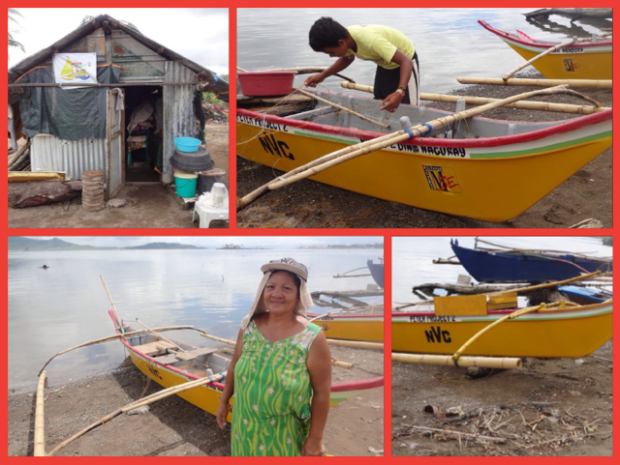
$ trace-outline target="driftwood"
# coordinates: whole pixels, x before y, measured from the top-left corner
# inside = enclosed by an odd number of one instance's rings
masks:
[[[8,190],[8,202],[10,207],[15,208],[21,208],[37,206],[67,201],[80,196],[82,189],[82,181],[41,181],[39,182],[31,182],[9,183]]]
[[[612,8],[545,8],[526,13],[524,14],[527,18],[541,16],[548,16],[554,14],[574,18],[590,17],[597,18],[612,18]]]
[[[30,144],[29,142],[18,148],[18,149],[8,157],[8,167],[10,168],[17,160],[21,158],[24,153],[24,152],[28,151]]]
[[[487,436],[483,436],[478,434],[462,433],[462,432],[443,429],[432,428],[412,425],[402,425],[408,428],[418,430],[422,433],[426,432],[428,433],[443,434],[455,436],[459,438],[488,441],[502,443],[506,442],[506,439],[502,438],[493,437]]]

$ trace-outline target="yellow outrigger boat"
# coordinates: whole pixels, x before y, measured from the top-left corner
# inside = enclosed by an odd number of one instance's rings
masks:
[[[453,125],[433,137],[418,137],[354,159],[321,172],[310,178],[316,181],[370,196],[439,212],[496,222],[508,220],[517,216],[537,202],[585,165],[612,145],[612,109],[601,112],[564,121],[529,123],[491,120],[483,117],[474,117]],[[372,123],[347,113],[339,112],[322,102],[314,109],[284,117],[268,115],[241,108],[237,109],[237,154],[243,158],[287,172],[306,164],[322,156],[361,142],[379,137],[400,128],[399,118],[407,116],[413,122],[431,121],[451,113],[431,108],[401,104],[395,113],[380,112],[377,101],[364,97],[340,94],[316,92],[324,98],[387,124],[388,128],[382,129]]]
[[[328,315],[317,318],[309,313],[308,318],[312,318],[314,323],[321,327],[327,338],[333,339],[357,341],[380,342],[384,342],[384,319],[383,314],[362,314],[340,315]]]
[[[578,42],[554,51],[534,62],[532,64],[540,73],[548,79],[592,79],[607,80],[612,79],[612,40],[605,39],[600,41]],[[482,19],[477,22],[486,29],[500,37],[511,48],[528,61],[541,53],[558,44],[551,42],[539,41],[532,38],[520,31],[514,34],[495,29]]]
[[[472,341],[466,350],[466,355],[502,357],[562,357],[575,358],[585,356],[595,351],[612,337],[613,322],[612,318],[613,300],[608,300],[602,303],[581,306],[562,301],[557,304],[543,307],[536,312],[522,315],[504,322]],[[474,336],[491,324],[516,311],[516,309],[479,311],[467,311],[488,306],[487,295],[435,297],[435,304],[429,302],[413,313],[392,313],[392,350],[396,352],[409,352],[421,354],[453,354]],[[460,315],[453,311],[436,311],[444,299],[459,299]],[[446,307],[455,309],[451,304]]]
[[[123,345],[128,349],[132,362],[141,372],[164,388],[168,388],[209,376],[209,369],[215,374],[221,374],[226,372],[230,359],[218,353],[212,348],[201,348],[177,341],[173,342],[188,352],[178,356],[168,350],[175,346],[156,333],[150,332],[145,332],[119,338]],[[216,381],[178,393],[180,397],[207,412],[215,415],[224,386],[223,382]],[[383,386],[384,377],[376,377],[344,382],[334,382],[331,387],[330,407],[340,403],[354,396],[359,395],[361,391]],[[112,309],[109,314],[114,323],[117,334],[121,334],[121,324]],[[123,324],[123,332],[130,332],[131,328]],[[230,423],[232,417],[230,412],[227,419]]]

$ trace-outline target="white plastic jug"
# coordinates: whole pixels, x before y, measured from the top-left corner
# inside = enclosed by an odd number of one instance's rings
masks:
[[[197,215],[199,218],[199,228],[208,228],[211,221],[216,219],[229,220],[229,204],[228,191],[226,187],[223,183],[215,183],[211,191],[202,194],[196,202],[193,217],[193,221],[195,221]]]

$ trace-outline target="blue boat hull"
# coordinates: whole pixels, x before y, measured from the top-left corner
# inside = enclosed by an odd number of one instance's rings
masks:
[[[557,257],[560,261],[549,258],[497,252],[490,253],[486,251],[465,248],[458,245],[458,241],[452,241],[451,245],[454,252],[461,264],[473,278],[482,283],[538,282],[549,281],[559,281],[579,276],[583,272],[579,267],[589,272],[593,272],[599,269],[611,271],[612,266],[601,262],[575,258],[573,255],[565,255]]]
[[[383,263],[375,264],[372,260],[368,260],[367,265],[372,277],[375,282],[379,287],[384,288],[384,267]]]
[[[559,286],[558,290],[563,296],[576,303],[586,305],[603,302],[612,298],[613,294],[607,291],[597,290],[576,286],[566,285],[568,286]]]

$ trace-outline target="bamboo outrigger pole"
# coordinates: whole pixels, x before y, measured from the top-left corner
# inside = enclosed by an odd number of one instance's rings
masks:
[[[458,367],[475,367],[484,368],[507,369],[519,369],[523,366],[520,358],[496,357],[485,357],[463,356],[458,359]],[[392,353],[392,360],[404,363],[449,366],[455,366],[453,356],[445,355],[413,354]]]
[[[505,81],[501,78],[488,78],[466,77],[456,77],[457,81],[462,84],[498,85],[511,86],[553,87],[561,85],[566,85],[572,88],[587,88],[612,89],[612,80],[603,80],[555,79],[529,79],[513,78]]]
[[[525,63],[522,64],[508,73],[501,78],[506,81],[513,75],[517,72],[524,68],[528,66],[539,59],[561,48],[566,47],[574,43],[575,39],[571,39],[556,45],[548,49],[537,55]]]
[[[147,397],[135,402],[129,404],[105,416],[96,422],[88,426],[60,444],[47,454],[47,456],[52,456],[71,442],[85,434],[89,431],[109,421],[120,414],[127,411],[156,401],[187,390],[206,384],[210,384],[223,378],[227,372],[223,372],[216,375],[202,378],[159,391]]]
[[[207,338],[229,345],[236,346],[236,341],[221,338],[202,332],[200,335]],[[349,363],[340,361],[332,357],[332,365],[338,367],[350,369],[354,368],[354,365]]]
[[[34,456],[45,456],[44,414],[44,389],[46,376],[46,372],[44,370],[39,376],[36,400],[35,420],[34,443]]]
[[[130,332],[123,335],[119,334],[89,341],[73,347],[69,348],[57,353],[45,362],[39,373],[39,377],[43,371],[46,367],[52,360],[58,356],[79,348],[92,345],[99,343],[106,342],[124,337],[135,335],[145,332],[147,330],[139,330]],[[156,328],[152,331],[158,331],[158,332],[190,329],[192,330],[201,331],[193,326],[174,326],[172,327],[166,327]]]
[[[119,324],[121,334],[123,335],[125,334],[123,325],[121,320],[118,315],[116,308],[110,293],[108,289],[105,281],[102,275],[100,275],[103,284],[111,304],[116,318]]]
[[[588,98],[587,100],[594,104],[593,106],[566,104],[562,104],[534,101],[518,101],[504,106],[508,108],[515,108],[531,110],[545,111],[587,115],[607,110],[611,108],[601,106],[600,102],[594,101]],[[454,103],[460,100],[464,100],[467,105],[481,105],[497,101],[499,99],[470,96],[462,96],[428,93],[420,93],[420,100]],[[341,87],[351,89],[372,93],[374,88],[370,86],[346,82],[341,82]]]
[[[273,180],[238,200],[237,211],[241,210],[268,191],[277,189],[314,175],[324,170],[355,158],[425,134],[432,130],[437,129],[458,121],[463,120],[509,103],[540,95],[550,95],[567,90],[565,85],[551,88],[524,93],[491,103],[459,112],[402,130],[397,131],[381,137],[345,148],[327,155],[296,169],[296,174],[287,176],[285,175]]]

